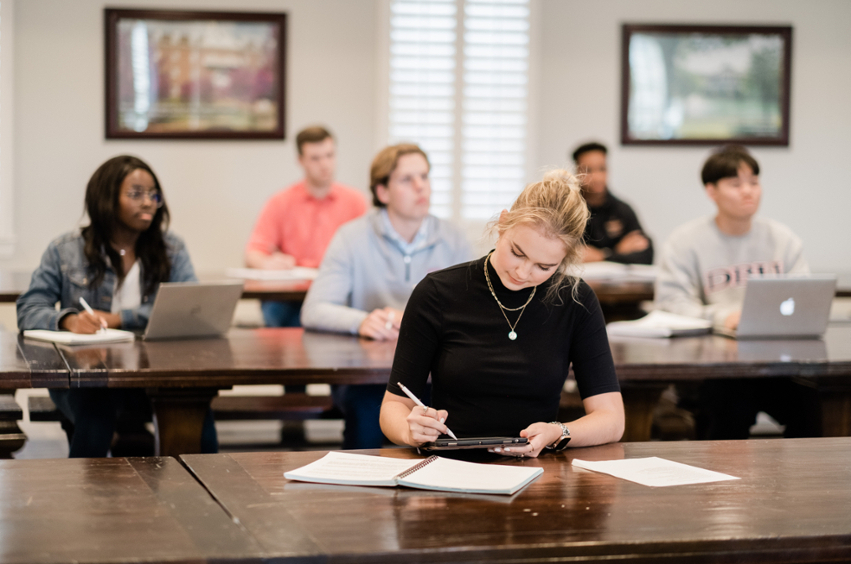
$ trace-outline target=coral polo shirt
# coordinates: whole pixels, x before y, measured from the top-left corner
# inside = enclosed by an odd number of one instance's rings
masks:
[[[326,249],[339,226],[364,214],[367,208],[364,196],[356,189],[337,183],[332,184],[327,195],[321,199],[312,197],[303,180],[273,195],[261,212],[246,248],[247,251],[258,251],[269,254],[279,251],[295,257],[298,266],[315,268],[319,266]]]

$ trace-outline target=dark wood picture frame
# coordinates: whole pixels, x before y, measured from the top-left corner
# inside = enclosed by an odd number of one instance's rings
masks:
[[[104,12],[105,34],[105,133],[107,139],[269,139],[282,140],[285,136],[285,105],[287,18],[285,13],[188,11],[119,9],[106,8]],[[171,106],[146,123],[144,114],[140,119],[143,127],[129,128],[122,122],[121,87],[119,81],[129,73],[133,75],[134,69],[123,68],[119,29],[122,20],[144,20],[146,24],[166,26],[175,22],[188,24],[213,22],[220,23],[219,32],[227,34],[227,25],[235,38],[239,24],[262,24],[270,26],[268,44],[254,50],[267,57],[261,60],[263,67],[239,67],[240,53],[218,51],[211,56],[218,56],[224,69],[213,70],[211,80],[206,75],[202,84],[201,72],[208,71],[199,62],[193,82],[185,81],[175,85],[175,89],[194,88],[196,99],[200,100],[202,87],[206,89],[203,116],[198,112],[191,118],[178,113],[183,100],[170,101]],[[228,88],[234,83],[233,76],[244,78],[251,71],[254,82],[239,83],[233,90],[263,87],[255,102],[227,98],[213,99],[214,92],[223,80]],[[147,95],[160,104],[159,82],[152,86],[148,84]],[[179,54],[175,46],[173,55],[199,58],[208,53],[188,54],[184,47]],[[208,122],[202,126],[189,126],[179,123],[180,119]],[[148,61],[157,61],[155,52],[148,48]],[[174,64],[172,74],[179,74],[186,69]],[[170,115],[177,115],[174,120],[168,121]],[[250,126],[241,125],[254,121]],[[151,71],[148,75],[157,78]],[[179,96],[185,95],[181,89]]]
[[[726,144],[789,146],[792,26],[676,25],[624,24],[622,30],[621,142],[625,145],[719,145]],[[770,76],[770,81],[765,80],[766,73],[753,73],[753,77],[736,77],[729,65],[715,77],[701,77],[706,80],[692,80],[691,86],[699,86],[703,82],[708,89],[723,83],[740,96],[746,85],[773,96],[773,101],[760,107],[770,107],[772,115],[755,124],[753,118],[741,119],[737,114],[747,112],[735,111],[735,104],[742,108],[746,102],[729,101],[734,111],[717,113],[715,124],[710,118],[703,124],[691,125],[696,130],[703,128],[704,134],[694,132],[677,135],[667,132],[656,134],[632,126],[634,116],[630,115],[634,81],[630,57],[630,50],[633,39],[641,35],[676,36],[681,41],[690,40],[697,44],[701,41],[710,45],[733,41],[752,41],[753,37],[778,38],[781,42],[779,59],[776,63],[778,77]],[[672,67],[665,66],[666,83],[656,88],[656,105],[660,108],[658,90],[662,88],[668,96]],[[697,87],[686,101],[705,101],[711,96],[699,97],[704,93]],[[663,127],[663,118],[658,110],[659,121],[653,122],[655,127]],[[718,135],[706,135],[705,131],[714,127],[719,131]],[[723,99],[717,98],[713,101],[716,107],[724,106]],[[779,124],[770,128],[765,124],[779,119]],[[667,58],[672,62],[674,56],[659,49]],[[652,84],[644,91],[655,92]],[[769,132],[763,135],[757,131],[761,128]],[[680,98],[679,110],[686,106]],[[716,66],[727,62],[718,59]],[[732,134],[728,130],[741,131]],[[761,80],[759,86],[752,86]],[[728,133],[720,134],[721,129]]]

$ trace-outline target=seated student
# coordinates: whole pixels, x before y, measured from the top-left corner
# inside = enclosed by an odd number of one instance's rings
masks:
[[[262,210],[246,247],[245,262],[248,267],[260,269],[288,269],[298,266],[317,268],[335,232],[343,224],[364,214],[366,210],[366,203],[360,191],[334,181],[336,166],[336,148],[332,134],[322,127],[310,127],[299,132],[296,138],[298,162],[306,174],[303,179],[272,196]],[[261,306],[266,327],[287,327],[298,326],[302,303],[264,301]]]
[[[429,274],[413,291],[402,323],[390,379],[381,408],[381,429],[395,444],[419,446],[447,432],[446,423],[458,437],[491,436],[520,436],[529,438],[529,445],[493,450],[508,456],[538,456],[544,449],[597,445],[620,440],[624,429],[624,409],[600,305],[593,291],[582,281],[567,274],[581,260],[583,249],[582,237],[589,214],[575,178],[565,171],[548,172],[542,181],[527,186],[508,211],[503,210],[495,226],[498,236],[495,249],[483,258]],[[562,388],[572,364],[587,415],[566,424],[556,420]],[[402,383],[420,398],[431,375],[433,408],[417,408],[398,386]]]
[[[756,216],[761,199],[760,170],[758,163],[744,147],[731,145],[720,148],[706,160],[701,175],[706,192],[717,208],[715,214],[692,220],[674,230],[663,248],[655,292],[655,307],[670,312],[710,320],[715,326],[737,329],[748,275],[756,276],[808,272],[801,240],[787,227],[773,220]],[[786,436],[810,436],[818,433],[811,416],[812,393],[789,378],[769,378],[750,380],[737,379],[706,381],[698,394],[697,437],[712,439],[733,439],[746,438],[758,412],[764,411],[786,426]]]
[[[17,300],[17,319],[20,330],[38,329],[91,334],[103,327],[137,330],[145,327],[160,283],[197,280],[183,240],[168,231],[169,213],[160,184],[151,168],[137,157],[117,156],[103,163],[94,173],[86,187],[85,205],[91,223],[80,230],[63,235],[49,245],[32,277],[30,288]],[[49,389],[50,395],[60,411],[73,424],[73,432],[69,432],[70,457],[105,457],[109,451],[118,418],[123,412],[145,406],[150,413],[150,404],[142,389],[79,388],[66,390]],[[202,452],[217,452],[217,439],[212,414],[208,412],[202,442]],[[94,314],[87,313],[79,301],[81,297],[93,308]]]
[[[430,164],[425,153],[415,144],[400,144],[384,148],[374,159],[370,171],[370,183],[375,209],[364,216],[341,227],[331,242],[317,276],[306,296],[301,323],[308,329],[348,333],[379,340],[396,339],[406,304],[414,287],[430,272],[468,260],[473,253],[460,228],[429,214],[431,188],[429,177]],[[378,420],[385,386],[381,385],[334,386],[333,395],[345,418],[343,449],[376,448],[382,445],[383,439]]]
[[[590,210],[591,216],[585,228],[584,239],[586,245],[583,258],[584,262],[608,261],[624,263],[651,264],[653,259],[652,240],[644,233],[635,213],[629,205],[613,195],[607,187],[607,148],[602,144],[591,142],[579,146],[573,153],[573,158],[580,176],[583,194]]]

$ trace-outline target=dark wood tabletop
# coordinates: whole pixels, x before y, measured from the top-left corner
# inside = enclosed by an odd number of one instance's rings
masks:
[[[174,458],[102,459],[0,460],[0,564],[117,563],[191,563],[232,561],[259,562],[265,551],[240,525],[234,522],[194,478]]]
[[[352,336],[309,331],[299,328],[272,328],[250,329],[233,328],[224,338],[147,341],[96,347],[58,346],[70,369],[72,386],[145,387],[229,386],[241,384],[308,384],[312,383],[355,384],[386,383],[392,365],[395,342],[379,342]],[[784,376],[851,377],[851,326],[829,326],[824,339],[738,341],[714,335],[668,339],[609,338],[620,381],[664,380],[668,382],[710,378]]]
[[[23,338],[15,333],[0,331],[0,389],[9,389],[43,387],[54,388],[69,388],[69,371],[62,357],[52,343],[45,343]]]
[[[588,283],[596,293],[601,304],[608,305],[634,304],[654,299],[653,280],[629,279],[627,280],[587,280]],[[310,285],[310,281],[272,281],[246,280],[243,295],[243,299],[258,299],[263,300],[299,302],[303,300]],[[0,303],[14,303],[30,284],[31,272],[22,272],[0,271]],[[851,297],[851,272],[838,272],[836,297]],[[225,277],[221,273],[204,273],[199,277],[203,280],[217,280]]]
[[[273,558],[311,558],[342,562],[638,562],[818,562],[851,560],[851,438],[709,442],[632,443],[577,449],[521,461],[495,458],[499,463],[543,467],[543,476],[512,497],[446,493],[410,489],[322,485],[288,481],[282,474],[319,458],[325,452],[251,453],[182,456],[187,467]],[[736,476],[739,480],[654,489],[606,475],[572,468],[571,459],[606,460],[655,456]],[[409,458],[417,455],[409,449],[385,449],[360,453]]]
[[[57,347],[71,371],[70,386],[134,387],[155,390],[164,401],[154,408],[161,414],[159,422],[171,427],[194,411],[196,415],[198,445],[203,414],[218,389],[243,384],[308,384],[312,383],[357,384],[387,383],[396,343],[372,341],[351,336],[306,331],[300,328],[266,329],[232,329],[225,338],[132,343],[97,347]],[[611,339],[612,350],[623,393],[628,422],[625,440],[637,441],[650,439],[652,412],[663,390],[672,383],[717,378],[783,376],[809,377],[824,390],[822,422],[824,433],[830,436],[851,436],[851,326],[830,326],[823,340],[769,341],[739,341],[711,335],[673,339]],[[199,451],[181,441],[180,446],[158,452],[171,455]]]

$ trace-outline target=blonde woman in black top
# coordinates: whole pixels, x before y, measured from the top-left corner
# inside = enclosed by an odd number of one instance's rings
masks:
[[[619,441],[624,429],[623,404],[597,296],[585,283],[568,272],[582,260],[582,236],[589,214],[575,178],[564,170],[549,172],[542,181],[527,186],[510,209],[502,212],[494,227],[499,236],[494,250],[484,258],[429,274],[415,289],[406,307],[391,375],[381,412],[381,429],[394,443],[419,446],[447,432],[447,423],[457,436],[520,436],[529,438],[528,445],[495,450],[509,456],[537,456],[546,448],[559,450],[567,446],[587,446]],[[572,364],[586,415],[572,422],[556,422],[561,391]],[[400,382],[418,396],[424,394],[429,373],[433,383],[430,409],[420,408],[400,390]]]

